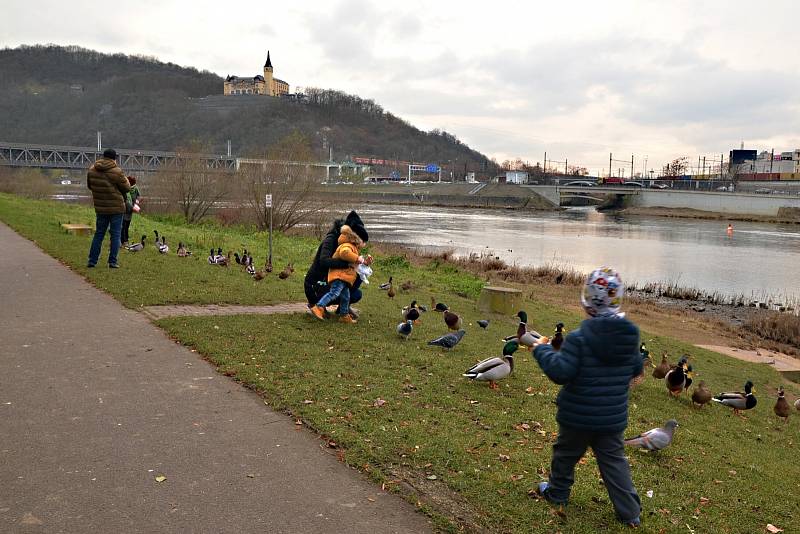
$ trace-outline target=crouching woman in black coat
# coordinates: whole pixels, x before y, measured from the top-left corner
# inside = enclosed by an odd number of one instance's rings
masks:
[[[337,219],[318,247],[314,260],[305,277],[304,284],[304,289],[309,308],[315,305],[323,295],[329,291],[330,287],[327,281],[328,273],[330,268],[338,269],[347,268],[348,262],[331,258],[337,248],[341,227],[346,224],[351,227],[360,238],[366,243],[368,239],[368,234],[360,217],[355,211],[351,211],[344,220]],[[350,291],[350,314],[357,319],[359,313],[353,310],[352,305],[360,301],[363,293],[360,289],[361,279],[357,278],[353,287]],[[364,263],[368,265],[373,261],[369,255]]]

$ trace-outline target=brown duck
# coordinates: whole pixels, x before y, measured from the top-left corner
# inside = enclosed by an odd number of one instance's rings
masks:
[[[288,263],[284,269],[279,273],[278,277],[283,280],[288,278],[294,271],[293,265],[292,263]]]
[[[713,396],[712,392],[706,387],[705,383],[702,379],[693,391],[692,396],[692,400],[693,404],[701,407],[706,404],[710,402]]]
[[[667,353],[662,354],[662,359],[659,365],[655,367],[652,373],[652,376],[657,379],[664,379],[670,370],[670,366],[667,357]]]
[[[778,390],[778,397],[776,403],[774,407],[774,412],[779,418],[783,418],[785,423],[787,423],[791,408],[787,400],[786,400],[783,386],[780,386]]]
[[[453,331],[457,331],[460,330],[462,323],[460,316],[453,312],[448,309],[443,312],[444,320],[448,328]]]

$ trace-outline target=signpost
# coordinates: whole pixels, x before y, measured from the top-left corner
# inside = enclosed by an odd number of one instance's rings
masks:
[[[269,210],[269,227],[268,248],[267,269],[268,273],[272,271],[272,248],[273,216],[273,209],[272,194],[265,194],[265,208]]]

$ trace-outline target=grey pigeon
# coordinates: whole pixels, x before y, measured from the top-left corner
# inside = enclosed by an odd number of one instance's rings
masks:
[[[463,330],[459,330],[459,331],[451,333],[446,334],[438,338],[428,342],[428,345],[434,346],[438,346],[443,348],[450,349],[454,348],[462,339],[466,332]]]
[[[413,320],[407,320],[398,324],[396,328],[398,335],[406,339],[410,336],[413,330]]]
[[[673,419],[667,421],[663,427],[655,428],[641,434],[637,437],[625,440],[624,444],[630,446],[645,449],[649,451],[659,451],[669,446],[672,441],[675,429],[678,427],[677,421]]]
[[[489,325],[489,320],[478,320],[477,323],[481,328],[486,329]]]

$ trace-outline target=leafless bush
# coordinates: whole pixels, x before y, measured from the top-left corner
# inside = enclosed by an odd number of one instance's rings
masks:
[[[317,195],[316,188],[319,178],[315,176],[311,166],[303,165],[298,163],[312,161],[311,143],[302,134],[295,132],[286,137],[266,152],[267,163],[242,165],[237,177],[240,188],[243,205],[250,210],[259,229],[268,229],[271,214],[274,230],[286,231],[300,224],[313,223],[320,220],[319,215],[325,211],[326,203]],[[271,195],[272,211],[266,205],[266,195]]]
[[[755,315],[748,320],[742,328],[747,331],[756,334],[759,338],[766,339],[793,346],[795,348],[800,348],[800,317],[792,313],[770,312],[772,313],[760,313]]]
[[[177,211],[182,214],[187,223],[196,223],[205,218],[211,209],[218,205],[228,197],[231,191],[233,180],[232,173],[208,167],[204,160],[193,155],[207,152],[202,145],[195,143],[186,148],[176,150],[182,156],[177,159],[175,166],[159,171],[152,179],[147,192],[153,200],[157,200],[169,211]]]
[[[0,171],[0,191],[36,199],[45,199],[50,197],[53,193],[55,189],[50,178],[44,173],[37,169],[18,169],[2,168]]]

